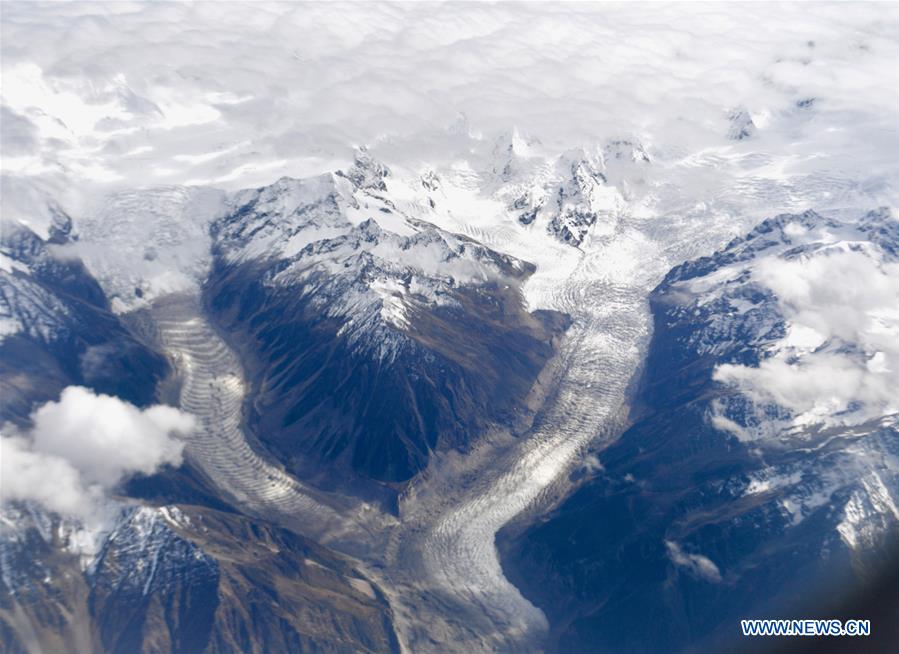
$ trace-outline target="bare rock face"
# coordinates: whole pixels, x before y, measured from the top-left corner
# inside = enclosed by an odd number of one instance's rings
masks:
[[[333,652],[398,650],[385,600],[347,561],[288,531],[232,514],[194,507],[193,506],[138,507],[124,510],[92,559],[77,556],[75,527],[27,506],[5,512],[4,536],[0,544],[3,568],[0,625],[5,651],[23,652],[37,646],[46,651],[158,652],[313,651]]]

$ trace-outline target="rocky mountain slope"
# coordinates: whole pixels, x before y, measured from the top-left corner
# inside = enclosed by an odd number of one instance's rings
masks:
[[[23,423],[34,405],[57,397],[63,387],[75,384],[120,397],[140,406],[154,399],[157,383],[170,370],[164,358],[131,332],[111,308],[106,295],[80,259],[62,254],[60,248],[71,243],[71,219],[58,211],[48,238],[44,239],[24,226],[4,223],[0,243],[0,419]]]
[[[376,652],[399,651],[385,599],[346,560],[293,533],[236,515],[193,506],[130,507],[123,509],[92,559],[77,556],[77,527],[46,514],[31,505],[5,510],[0,551],[0,630],[6,652],[56,651],[105,652],[266,652],[275,651]]]
[[[315,543],[262,520],[239,516],[190,460],[178,468],[165,467],[155,474],[130,478],[117,490],[134,498],[146,498],[147,506],[114,499],[103,504],[109,516],[88,526],[71,517],[52,514],[34,503],[4,501],[0,522],[0,634],[5,652],[261,651],[392,651],[398,648],[385,599],[354,568],[352,563]],[[156,402],[180,384],[175,363],[162,350],[143,312],[158,296],[188,288],[203,271],[172,279],[171,257],[180,257],[193,270],[198,264],[195,247],[169,248],[131,267],[127,247],[107,256],[87,242],[80,242],[67,216],[59,213],[46,239],[19,225],[4,223],[0,267],[0,310],[3,329],[0,351],[0,425],[27,439],[33,408],[58,397],[63,388],[77,384],[142,406]],[[124,223],[134,219],[134,194],[115,199],[109,209],[119,218],[106,223],[107,230],[119,228],[152,252],[152,241],[138,239]],[[141,204],[145,210],[161,207],[149,193]],[[156,240],[168,238],[165,229],[156,229]],[[133,278],[117,274],[124,265]]]
[[[899,511],[894,498],[899,490],[899,434],[893,402],[873,391],[844,402],[838,384],[828,384],[827,371],[836,367],[838,380],[853,375],[876,389],[894,359],[894,336],[890,336],[894,296],[879,294],[878,304],[848,307],[861,293],[856,284],[892,283],[899,235],[895,219],[884,210],[843,221],[808,212],[769,219],[719,252],[674,268],[651,295],[654,331],[630,427],[617,441],[597,453],[598,463],[581,474],[580,487],[554,511],[518,537],[509,532],[503,540],[505,568],[515,583],[546,612],[553,627],[552,648],[558,651],[708,651],[737,646],[741,617],[823,616],[883,571],[899,539]],[[779,376],[763,377],[759,386],[747,382],[771,369],[786,375],[815,371],[808,403],[779,392]],[[868,272],[864,281],[852,276],[812,277],[819,262],[836,272],[847,262]],[[838,314],[864,316],[861,326],[840,328]],[[809,307],[833,307],[836,313],[819,323]],[[802,298],[822,292],[813,305]],[[853,288],[842,294],[841,285],[848,282]]]
[[[528,397],[567,323],[562,315],[547,311],[527,312],[519,289],[534,269],[533,265],[497,253],[468,238],[454,235],[400,213],[384,190],[387,170],[362,153],[348,172],[305,180],[281,180],[272,186],[238,195],[232,213],[213,224],[216,262],[204,294],[209,308],[252,372],[253,395],[250,425],[262,442],[302,476],[333,484],[349,474],[384,482],[404,482],[426,467],[432,450],[465,448],[494,425],[517,428],[528,423]]]

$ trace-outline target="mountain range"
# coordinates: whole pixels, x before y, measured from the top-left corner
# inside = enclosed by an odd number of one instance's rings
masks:
[[[231,193],[204,187],[149,188],[111,193],[93,212],[72,218],[53,204],[47,229],[4,223],[0,253],[0,423],[28,444],[40,408],[74,385],[147,411],[160,404],[177,407],[195,421],[179,463],[128,476],[103,489],[91,519],[56,513],[20,487],[5,495],[0,542],[0,633],[7,651],[223,652],[236,651],[707,651],[734,648],[740,618],[818,614],[847,589],[862,589],[891,564],[899,528],[894,357],[899,226],[888,208],[804,210],[759,219],[745,211],[745,197],[781,201],[766,178],[733,201],[726,195],[702,208],[667,208],[672,176],[636,138],[555,153],[515,130],[450,165],[412,169],[381,163],[365,148],[343,170]],[[730,136],[751,140],[756,125],[735,111]],[[868,295],[853,287],[861,274],[873,290]]]

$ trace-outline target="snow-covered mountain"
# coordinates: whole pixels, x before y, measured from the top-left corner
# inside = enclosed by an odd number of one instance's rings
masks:
[[[895,395],[899,354],[895,340],[899,332],[899,290],[897,256],[899,225],[888,210],[882,209],[848,221],[826,219],[812,212],[772,218],[710,260],[700,260],[677,269],[666,280],[677,307],[669,316],[705,325],[690,344],[695,356],[718,355],[714,378],[739,392],[716,401],[711,416],[713,423],[770,457],[769,465],[752,474],[745,494],[776,498],[794,528],[825,505],[832,512],[838,504],[836,531],[846,546],[862,551],[878,549],[899,526],[899,514],[894,497],[899,493],[899,468],[896,464],[899,410]],[[783,452],[816,450],[816,454],[781,459]],[[744,350],[734,357],[735,346]]]
[[[452,295],[462,287],[521,280],[534,270],[534,265],[491,251],[473,240],[440,230],[435,226],[399,212],[387,194],[383,179],[390,173],[363,151],[349,170],[305,180],[283,179],[263,189],[238,193],[232,201],[232,213],[213,224],[215,250],[223,265],[255,264],[276,266],[269,275],[262,276],[266,285],[279,288],[301,288],[321,317],[339,319],[351,344],[377,352],[378,357],[391,359],[413,342],[404,336],[415,312],[438,307],[461,307]]]
[[[12,420],[21,424],[36,404],[56,398],[63,387],[74,384],[86,386],[122,397],[139,405],[147,404],[154,396],[156,383],[167,371],[166,361],[131,332],[112,311],[105,293],[80,260],[65,253],[71,242],[72,219],[58,212],[46,239],[24,226],[4,223],[0,249],[0,420]]]
[[[355,570],[351,562],[298,535],[236,515],[188,505],[134,506],[123,508],[101,540],[97,554],[87,559],[79,555],[78,527],[43,512],[38,506],[22,505],[4,507],[0,543],[0,607],[5,651],[107,651],[111,652],[176,651],[297,651],[309,648],[328,651],[396,651],[386,600]]]
[[[513,131],[511,137],[500,137],[494,152],[493,174],[496,197],[503,202],[521,225],[546,231],[563,243],[578,247],[599,222],[600,233],[609,231],[626,206],[629,195],[629,184],[640,183],[642,168],[650,164],[649,156],[640,144],[626,140],[612,140],[597,148],[575,148],[554,157],[533,151],[519,134]]]
[[[563,316],[544,311],[528,313],[519,288],[535,270],[533,264],[493,251],[472,239],[443,230],[407,212],[387,191],[388,169],[362,151],[349,170],[305,180],[282,179],[271,186],[235,195],[229,214],[213,224],[215,267],[206,290],[207,303],[254,372],[254,408],[250,422],[261,440],[273,448],[279,458],[333,484],[348,470],[379,481],[404,481],[426,467],[432,449],[466,448],[492,424],[513,429],[527,422],[529,393],[553,350],[553,342],[566,326]],[[333,474],[322,475],[322,465],[331,466]]]
[[[811,211],[772,217],[715,253],[674,267],[650,296],[655,327],[629,429],[583,470],[578,489],[546,519],[519,536],[505,539],[507,571],[561,628],[551,646],[561,651],[587,651],[592,647],[634,651],[680,651],[689,644],[718,649],[734,646],[734,624],[742,617],[836,613],[840,597],[877,577],[899,540],[899,433],[895,402],[899,292],[896,263],[899,225],[888,209],[827,218]],[[647,611],[658,617],[648,626],[643,619]]]

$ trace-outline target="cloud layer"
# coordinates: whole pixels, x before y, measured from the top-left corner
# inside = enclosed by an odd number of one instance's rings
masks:
[[[875,171],[893,161],[899,138],[895,133],[899,8],[889,4],[699,5],[476,4],[194,3],[11,3],[5,3],[2,23],[3,145],[9,212],[23,215],[33,211],[17,182],[25,179],[59,201],[77,202],[72,189],[107,185],[142,186],[169,183],[206,183],[230,188],[254,186],[284,175],[301,176],[342,165],[354,144],[379,145],[393,157],[421,156],[421,139],[442,131],[464,113],[474,133],[493,133],[516,125],[559,150],[610,136],[634,135],[654,147],[695,151],[721,142],[729,132],[728,115],[734,107],[746,107],[768,149],[789,145],[788,160],[824,168],[839,166]],[[429,156],[444,141],[430,139]],[[409,138],[419,145],[402,147]]]
[[[181,465],[184,444],[174,436],[188,434],[194,427],[193,417],[171,407],[159,405],[142,410],[117,398],[93,392],[85,388],[72,386],[65,389],[58,402],[47,402],[32,414],[33,428],[27,436],[2,436],[2,500],[35,500],[50,510],[87,521],[96,518],[109,492],[124,479],[136,473],[151,474],[164,464]]]

